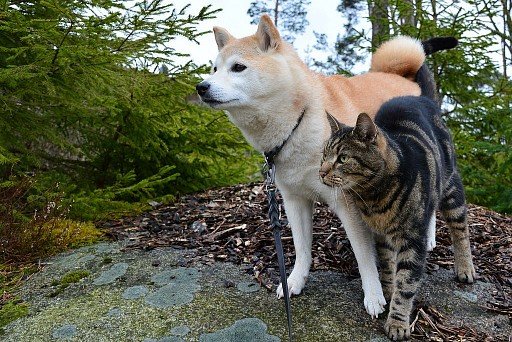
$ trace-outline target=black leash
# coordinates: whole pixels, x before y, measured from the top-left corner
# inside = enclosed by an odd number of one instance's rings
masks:
[[[274,238],[278,261],[281,284],[283,289],[286,313],[287,317],[289,342],[292,342],[292,322],[290,302],[284,256],[283,248],[281,238],[281,230],[282,226],[280,220],[280,209],[276,197],[276,193],[277,189],[275,185],[275,164],[266,159],[266,191],[269,208],[268,213],[270,222],[270,226],[273,230]]]
[[[273,230],[273,232],[279,267],[280,278],[283,290],[288,327],[288,333],[289,341],[292,342],[292,322],[290,301],[284,255],[281,237],[280,207],[277,201],[276,194],[278,190],[275,184],[275,166],[274,159],[281,150],[295,130],[296,130],[304,116],[306,109],[304,109],[296,124],[287,138],[278,146],[268,152],[264,153],[265,159],[265,165],[264,169],[265,173],[265,188],[268,200],[269,209],[268,212],[270,222],[270,226]]]

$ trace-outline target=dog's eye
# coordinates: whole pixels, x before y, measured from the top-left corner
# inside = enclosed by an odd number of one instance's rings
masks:
[[[237,63],[236,63],[232,66],[231,71],[236,72],[241,72],[247,68],[245,65]]]

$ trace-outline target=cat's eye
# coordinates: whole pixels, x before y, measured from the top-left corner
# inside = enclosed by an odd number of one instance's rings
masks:
[[[237,63],[236,63],[231,67],[231,71],[236,72],[241,72],[247,68],[245,65]]]
[[[348,157],[344,155],[340,155],[337,160],[340,163],[345,163],[348,159]]]
[[[217,72],[217,68],[216,65],[213,69],[214,73]]]

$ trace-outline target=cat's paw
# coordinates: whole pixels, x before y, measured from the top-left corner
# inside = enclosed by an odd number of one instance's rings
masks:
[[[288,289],[288,293],[290,297],[293,295],[299,295],[302,291],[305,285],[306,280],[306,276],[295,276],[292,271],[292,274],[288,277],[287,281]],[[278,298],[284,298],[284,291],[282,285],[283,284],[280,284],[277,289],[276,293]]]
[[[377,318],[379,314],[383,313],[384,311],[384,306],[386,305],[386,301],[382,292],[380,294],[376,293],[365,293],[364,301],[364,305],[367,312],[372,318]]]
[[[472,261],[467,261],[469,262],[460,262],[455,264],[455,273],[457,277],[458,281],[465,283],[473,283],[476,277],[476,274]]]
[[[410,336],[410,326],[408,322],[398,320],[388,317],[388,318],[384,326],[385,331],[387,335],[391,340],[396,341],[400,341],[408,339]]]

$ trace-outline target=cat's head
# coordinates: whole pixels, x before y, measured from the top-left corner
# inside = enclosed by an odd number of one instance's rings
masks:
[[[365,113],[361,113],[358,117],[355,127],[347,126],[337,121],[334,117],[327,113],[329,122],[331,127],[331,136],[324,146],[321,166],[319,172],[320,177],[323,183],[330,186],[346,189],[364,190],[366,185],[380,175],[384,170],[386,164],[383,152],[386,147],[386,142],[381,135],[380,131],[371,118]]]

